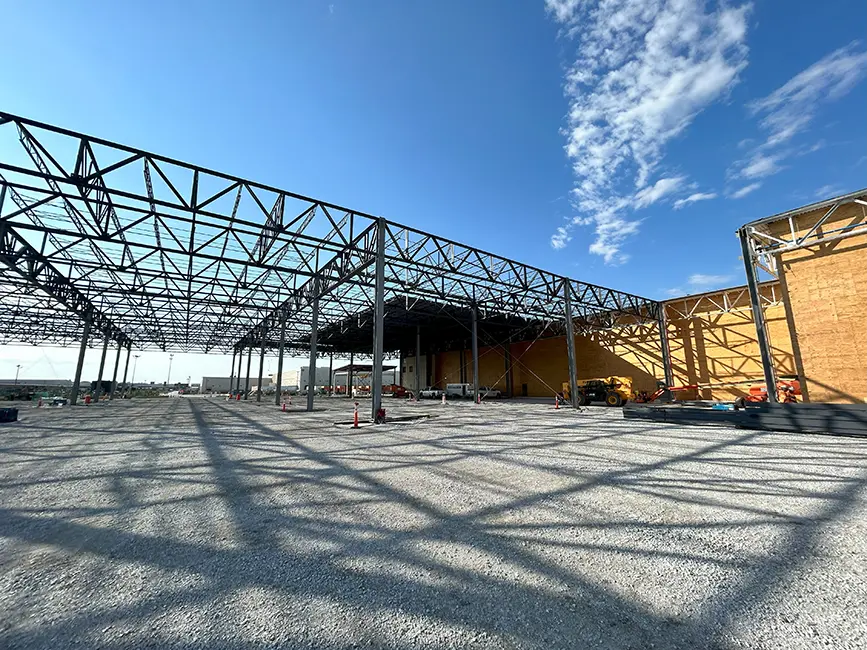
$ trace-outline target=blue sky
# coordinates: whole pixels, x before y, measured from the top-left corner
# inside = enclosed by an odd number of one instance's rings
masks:
[[[568,275],[656,298],[743,283],[734,230],[746,221],[867,185],[866,6],[863,0],[730,3],[648,0],[613,0],[603,9],[583,0],[399,2],[395,1],[199,2],[0,2],[6,63],[0,85],[0,105],[5,110],[148,149],[394,219]],[[188,372],[175,358],[179,376]]]

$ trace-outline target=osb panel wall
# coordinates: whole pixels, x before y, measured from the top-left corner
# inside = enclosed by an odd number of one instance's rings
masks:
[[[790,310],[796,344],[799,350],[803,376],[810,402],[864,403],[867,399],[867,289],[867,236],[856,236],[821,244],[786,254],[778,260],[785,299]],[[832,221],[822,226],[820,233],[837,229],[862,214],[863,207],[856,203],[839,207]],[[797,229],[805,233],[820,215],[815,213],[798,217]]]
[[[669,337],[675,382],[679,384],[737,384],[700,390],[697,394],[683,393],[682,397],[686,398],[694,396],[706,399],[730,400],[748,393],[750,384],[764,384],[763,372],[754,323],[746,289],[739,288],[725,293],[728,299],[724,309],[718,309],[714,306],[702,305],[688,317],[684,317],[682,304],[677,301],[666,304],[669,318]],[[778,376],[795,375],[797,370],[784,306],[781,301],[782,293],[778,284],[774,283],[761,286],[761,292],[771,302],[765,304],[764,311],[774,364]],[[722,306],[721,293],[710,298]]]
[[[446,383],[460,383],[460,355],[459,351],[448,351],[436,355],[434,380],[438,386],[444,387]]]
[[[745,287],[726,292],[725,300],[722,293],[691,297],[667,303],[669,338],[675,382],[681,384],[742,382],[764,383],[753,320]],[[664,377],[659,332],[655,325],[633,325],[610,330],[596,331],[576,338],[576,362],[579,378],[605,377],[610,375],[631,376],[636,390],[655,391],[657,379]],[[521,395],[525,385],[527,396],[551,397],[568,378],[565,338],[556,337],[515,343],[511,345],[513,389],[515,395]],[[784,307],[780,300],[781,293],[778,283],[767,283],[760,288],[770,304],[765,311],[777,374],[792,375],[796,372]],[[504,362],[502,349],[480,348],[480,383],[505,390]],[[440,385],[459,381],[459,351],[438,354],[436,380]],[[749,384],[703,390],[700,396],[707,399],[733,399],[748,392]],[[472,377],[472,359],[470,350],[465,350],[468,382]],[[681,393],[682,398],[699,397],[694,393]]]
[[[479,385],[484,386],[495,387],[504,392],[506,391],[506,384],[505,349],[500,346],[479,346]],[[460,351],[450,351],[436,355],[437,359],[435,374],[435,381],[438,386],[443,387],[448,383],[459,383],[461,379],[460,366]],[[473,377],[473,363],[471,350],[467,348],[464,352],[465,378],[466,382],[472,383]]]

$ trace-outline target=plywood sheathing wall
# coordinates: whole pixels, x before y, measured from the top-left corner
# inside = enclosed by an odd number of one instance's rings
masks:
[[[752,381],[763,384],[762,371],[755,330],[746,289],[741,287],[725,292],[688,297],[666,303],[673,370],[677,384],[718,383]],[[603,377],[612,375],[633,377],[635,389],[652,392],[663,374],[659,332],[654,324],[633,324],[576,336],[576,358],[579,378]],[[511,343],[513,392],[516,396],[552,397],[568,379],[565,337],[555,337]],[[777,282],[761,285],[762,294],[767,298],[765,312],[777,373],[783,375],[794,375],[796,370],[781,291]],[[506,390],[504,347],[479,347],[480,384]],[[437,354],[434,379],[440,385],[460,382],[460,351]],[[748,392],[749,384],[680,394],[682,398],[733,399]],[[466,382],[472,382],[472,354],[467,348],[464,352]]]
[[[867,400],[867,236],[862,235],[819,244],[781,255],[778,260],[784,300],[791,314],[792,328],[801,361],[803,374],[810,401],[819,402],[862,403]],[[826,236],[857,219],[863,219],[865,207],[853,202],[840,207],[829,221],[819,229],[819,236]],[[796,232],[806,234],[827,209],[796,216]],[[789,228],[788,221],[772,224],[786,234]]]
[[[763,373],[753,317],[746,286],[725,291],[666,302],[666,310],[669,320],[669,339],[676,384],[714,384],[744,382],[764,385]],[[796,375],[796,364],[780,285],[775,281],[760,285],[768,334],[775,368],[778,376]],[[697,396],[706,399],[730,400],[749,392],[750,383],[702,390]]]

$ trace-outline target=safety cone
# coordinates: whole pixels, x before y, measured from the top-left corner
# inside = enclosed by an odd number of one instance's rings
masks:
[[[559,410],[559,397],[557,396],[555,396],[555,410]]]
[[[286,410],[286,404],[284,401],[282,404],[282,411],[285,412]]]
[[[358,411],[358,402],[355,402],[354,411],[354,415],[353,428],[358,428],[359,426]]]

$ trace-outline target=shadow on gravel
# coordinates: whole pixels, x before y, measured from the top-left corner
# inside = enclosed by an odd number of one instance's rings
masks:
[[[291,435],[269,425],[225,404],[187,399],[172,403],[158,427],[141,438],[146,460],[133,470],[106,473],[120,504],[116,511],[145,506],[121,479],[159,477],[160,455],[203,447],[207,461],[179,465],[181,471],[206,470],[240,537],[241,544],[221,550],[182,540],[128,532],[120,526],[97,526],[79,522],[79,517],[35,516],[16,508],[0,507],[0,535],[20,543],[46,545],[76,553],[197,576],[191,587],[166,593],[154,584],[143,597],[122,607],[74,615],[22,633],[6,623],[0,631],[0,646],[8,648],[59,647],[70,640],[85,638],[122,620],[143,626],[168,607],[211,606],[246,588],[343,604],[369,612],[391,611],[481,632],[523,648],[725,648],[728,628],[748,605],[764,598],[797,571],[825,526],[843,516],[867,481],[864,471],[855,479],[840,479],[840,489],[829,494],[810,491],[810,479],[830,481],[837,462],[851,464],[854,456],[843,447],[816,448],[816,460],[790,483],[715,479],[714,465],[773,462],[761,455],[763,445],[781,449],[769,433],[751,432],[720,442],[708,440],[695,449],[695,439],[684,437],[684,453],[674,448],[653,462],[613,468],[596,474],[562,470],[555,459],[563,443],[555,431],[549,436],[475,432],[443,432],[420,439],[414,432],[378,430],[377,436],[392,435],[393,443],[370,445],[323,426]],[[595,550],[591,545],[569,541],[568,529],[590,526],[601,534],[623,522],[563,524],[563,535],[548,543],[529,536],[536,529],[557,533],[557,524],[510,524],[496,518],[598,489],[612,489],[690,504],[703,504],[732,492],[818,499],[822,504],[809,519],[750,509],[761,522],[788,531],[772,555],[758,559],[734,560],[695,555],[674,546],[662,552],[624,546],[616,552],[704,563],[714,561],[739,571],[740,579],[709,598],[697,616],[669,620],[607,586],[551,560],[544,544],[584,552]],[[558,473],[558,484],[456,515],[393,485],[388,472],[413,468],[428,472],[451,471],[469,481],[484,478],[460,475],[457,461],[481,457],[492,459],[511,472],[530,470]],[[60,462],[67,457],[129,452],[111,450],[110,431],[89,430],[88,442],[65,448],[42,446],[33,458]],[[606,454],[617,459],[619,438],[635,437],[639,429],[603,434],[584,432],[586,446],[575,452],[576,425],[565,422],[559,435],[570,435],[569,455]],[[472,568],[429,550],[440,545],[463,547],[493,560],[494,568]],[[416,526],[393,526],[365,515],[370,504],[394,507],[426,523]],[[323,503],[315,517],[306,509],[284,508],[264,497],[272,490],[299,492],[303,502]],[[292,637],[283,641],[286,647],[352,647],[377,640],[347,636],[342,645]],[[538,577],[538,586],[508,577],[510,565]],[[220,648],[250,648],[241,627],[239,640],[226,640]],[[330,437],[340,437],[344,445],[335,451],[321,446]],[[722,456],[722,450],[744,449],[743,459]],[[369,567],[400,565],[409,571],[374,571]],[[196,434],[176,432],[193,418]],[[25,448],[8,446],[6,454],[27,454]],[[171,647],[208,647],[191,640]],[[414,449],[411,460],[402,455],[402,447]],[[696,521],[693,528],[721,525]],[[418,647],[410,641],[389,647]],[[122,640],[104,647],[128,647]],[[259,455],[237,458],[241,450]],[[306,543],[287,544],[287,536]],[[13,485],[4,477],[0,490]]]

